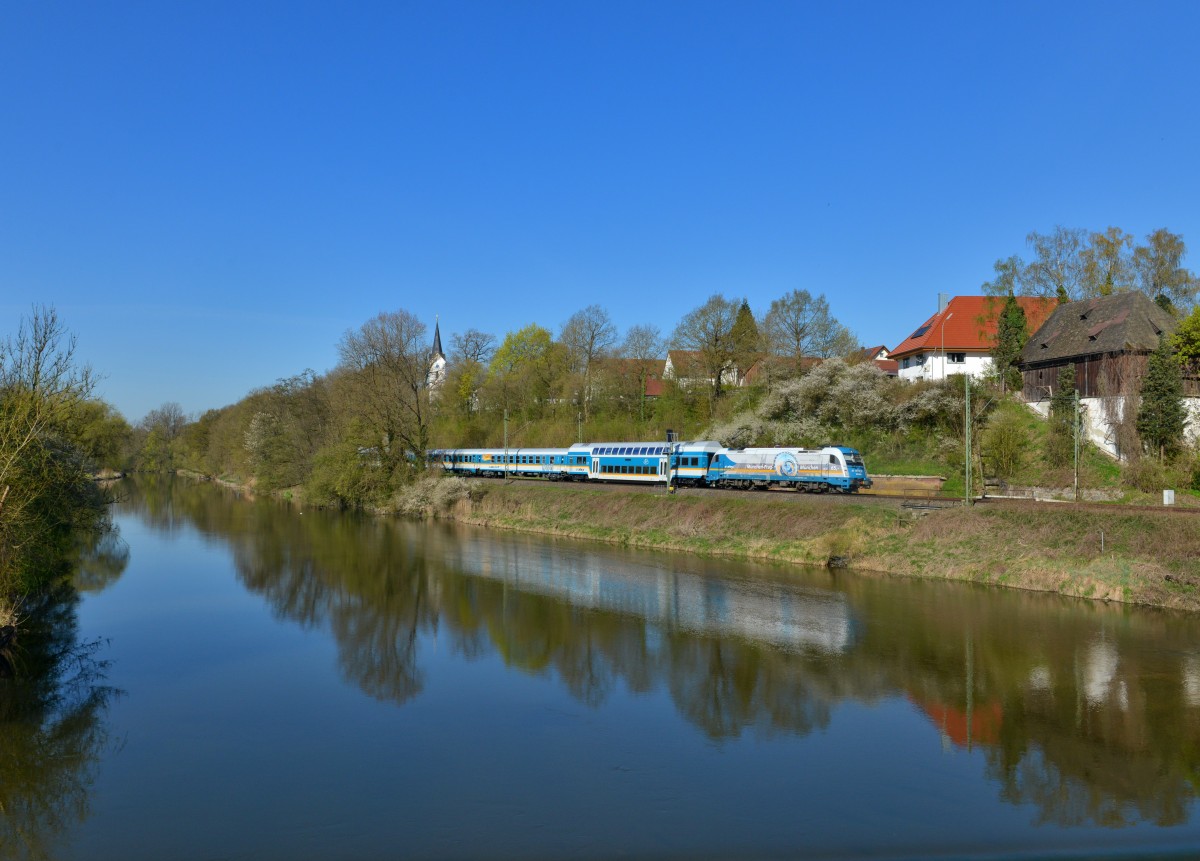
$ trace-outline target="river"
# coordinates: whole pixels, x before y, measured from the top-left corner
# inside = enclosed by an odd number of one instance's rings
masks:
[[[61,611],[54,634],[25,643],[26,663],[54,665],[49,680],[0,711],[0,856],[62,859],[716,858],[1157,857],[1200,851],[1200,620],[1187,615],[966,586],[638,552],[607,546],[306,510],[271,500],[250,501],[211,485],[147,478],[125,483],[115,516],[119,532],[80,564],[81,600]]]

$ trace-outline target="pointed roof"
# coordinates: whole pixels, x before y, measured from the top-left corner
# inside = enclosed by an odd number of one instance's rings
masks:
[[[961,352],[988,352],[994,347],[998,319],[1004,307],[1005,297],[977,296],[955,296],[950,300],[945,309],[931,316],[906,339],[890,352],[889,359],[900,359],[916,353],[943,350]],[[1015,298],[1025,312],[1029,332],[1036,331],[1057,307],[1057,299],[1052,298],[1020,296]]]
[[[435,317],[435,327],[431,355],[434,358],[445,358],[440,336],[439,320]]]
[[[1023,365],[1064,360],[1103,353],[1149,353],[1157,349],[1160,335],[1173,333],[1178,325],[1173,317],[1139,290],[1062,304],[1034,333],[1022,351],[1018,361]]]

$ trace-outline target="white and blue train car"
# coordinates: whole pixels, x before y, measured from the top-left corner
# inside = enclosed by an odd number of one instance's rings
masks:
[[[666,483],[671,445],[661,442],[615,442],[607,443],[579,444],[571,447],[570,452],[586,454],[589,465],[588,477],[593,480],[602,481],[644,483]]]
[[[839,446],[829,446],[814,450],[795,448],[764,448],[722,449],[709,466],[707,482],[718,487],[755,488],[785,487],[814,492],[829,490],[854,493],[861,487],[871,487],[861,456],[855,449]]]
[[[429,463],[456,475],[486,477],[542,477],[554,480],[587,479],[588,475],[588,465],[585,457],[560,448],[500,448],[496,449],[436,449],[429,452]]]

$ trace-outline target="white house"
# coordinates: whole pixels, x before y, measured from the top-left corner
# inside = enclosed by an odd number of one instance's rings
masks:
[[[889,353],[889,358],[898,363],[898,376],[907,381],[944,379],[951,375],[966,373],[978,377],[988,372],[993,364],[990,353],[995,344],[997,321],[1006,301],[1003,297],[955,296]],[[1029,332],[1037,331],[1057,305],[1057,299],[1036,297],[1016,297],[1025,312]]]

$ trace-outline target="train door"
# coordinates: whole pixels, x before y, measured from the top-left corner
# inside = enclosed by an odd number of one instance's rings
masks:
[[[593,475],[598,474],[600,470],[599,464],[599,460],[593,457],[591,471]]]

